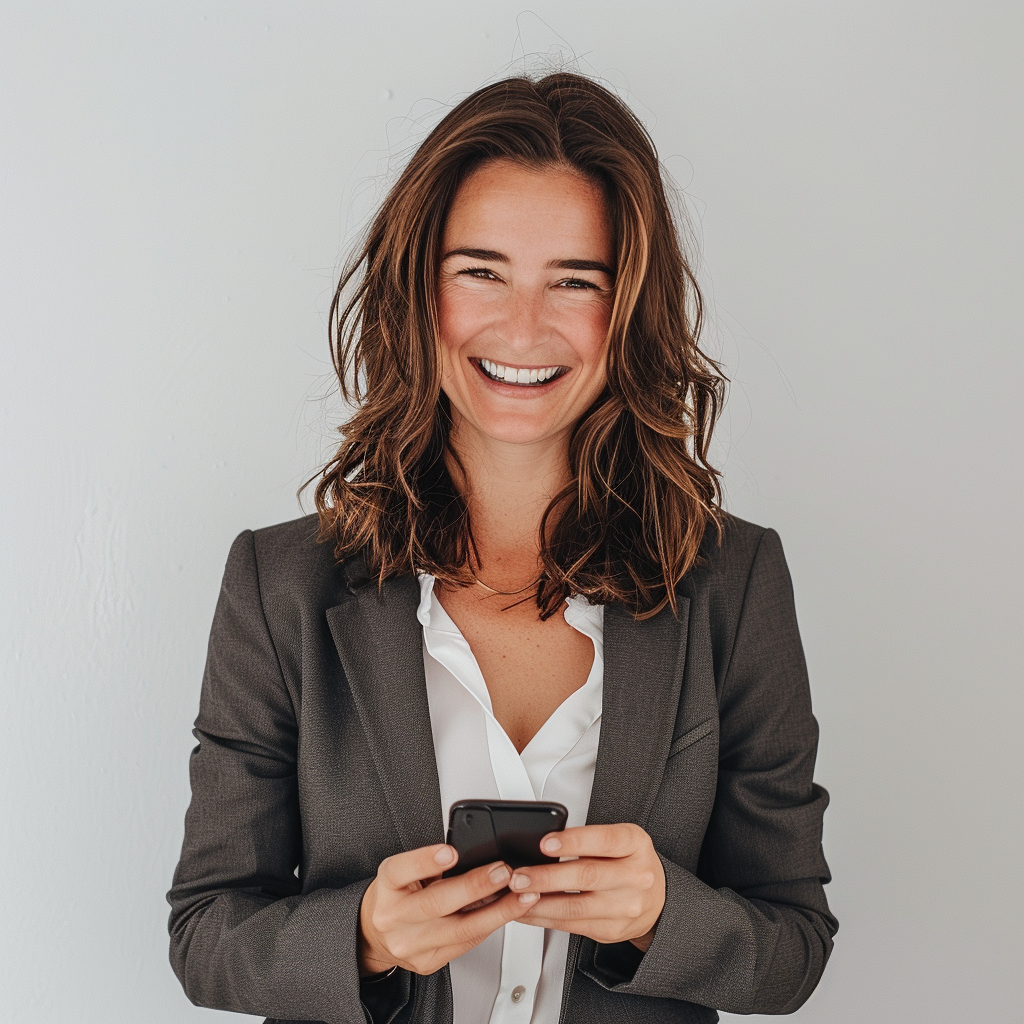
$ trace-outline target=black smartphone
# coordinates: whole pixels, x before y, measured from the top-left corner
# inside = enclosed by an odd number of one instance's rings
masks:
[[[463,800],[453,803],[450,809],[447,842],[458,851],[459,859],[454,867],[443,873],[443,877],[455,876],[477,867],[502,860],[512,868],[557,862],[559,857],[550,857],[540,852],[539,842],[547,833],[565,829],[568,813],[566,807],[558,802],[535,801]]]

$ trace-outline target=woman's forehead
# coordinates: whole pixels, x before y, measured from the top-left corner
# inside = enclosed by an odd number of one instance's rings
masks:
[[[609,261],[611,244],[607,208],[602,190],[582,174],[563,165],[528,166],[508,160],[493,160],[476,169],[461,185],[449,211],[444,234],[446,251],[456,247],[494,248],[494,240],[503,238],[522,247],[544,249],[560,245],[583,246],[592,258]],[[581,257],[581,252],[560,254],[568,257]]]

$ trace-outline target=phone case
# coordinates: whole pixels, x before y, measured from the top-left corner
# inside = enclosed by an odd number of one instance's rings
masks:
[[[513,868],[557,862],[558,858],[546,856],[540,852],[539,843],[545,834],[565,828],[568,812],[564,805],[554,802],[468,800],[455,802],[450,809],[447,842],[459,852],[459,860],[455,867],[444,873],[444,877],[449,877],[498,860],[503,860]]]

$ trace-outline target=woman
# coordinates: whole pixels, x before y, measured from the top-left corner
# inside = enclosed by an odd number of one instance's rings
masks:
[[[171,900],[171,960],[191,1000],[204,1005],[295,1020],[416,1022],[715,1021],[715,1010],[784,1014],[801,1005],[820,978],[836,927],[821,886],[829,877],[819,841],[827,795],[811,781],[817,740],[788,574],[777,535],[721,512],[717,474],[706,458],[723,380],[698,347],[700,294],[681,254],[651,141],[624,104],[585,77],[556,73],[537,82],[513,78],[482,89],[455,107],[419,148],[380,210],[363,249],[339,286],[332,312],[336,371],[356,410],[316,490],[318,516],[239,536],[230,553],[212,633],[191,766],[193,794]],[[448,807],[456,799],[558,799],[569,808],[568,828],[541,843],[559,862],[513,872],[501,862],[442,879],[457,854],[442,842]]]

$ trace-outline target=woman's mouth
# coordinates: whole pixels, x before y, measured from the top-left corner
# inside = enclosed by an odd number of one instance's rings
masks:
[[[569,372],[569,367],[558,365],[528,368],[507,366],[488,359],[472,358],[471,361],[488,380],[503,384],[522,387],[539,387],[548,384]]]

